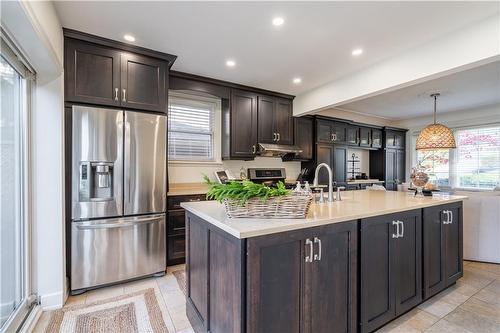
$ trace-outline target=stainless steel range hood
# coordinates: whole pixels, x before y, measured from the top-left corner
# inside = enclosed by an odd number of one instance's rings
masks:
[[[263,143],[259,143],[259,150],[260,156],[269,157],[279,157],[292,156],[301,153],[302,149],[300,147],[292,145],[269,144]]]

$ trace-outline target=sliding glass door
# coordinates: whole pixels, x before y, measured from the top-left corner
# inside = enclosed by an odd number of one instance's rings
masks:
[[[31,74],[7,43],[3,32],[0,53],[0,221],[0,326],[2,331],[15,331],[23,322],[30,310],[29,294],[31,294],[30,235],[28,188],[28,175],[27,168],[29,123],[28,119],[30,100]]]

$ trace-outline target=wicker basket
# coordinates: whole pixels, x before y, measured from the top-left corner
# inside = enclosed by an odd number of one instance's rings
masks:
[[[295,194],[296,193],[279,197],[274,197],[264,200],[257,198],[250,199],[246,203],[242,204],[237,200],[224,199],[224,204],[226,212],[229,218],[280,218],[284,219],[301,218],[305,218],[313,198],[311,195]]]

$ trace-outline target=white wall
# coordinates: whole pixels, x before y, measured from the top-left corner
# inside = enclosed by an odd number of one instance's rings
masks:
[[[294,100],[294,115],[301,115],[321,110],[397,89],[414,84],[430,80],[462,70],[500,59],[500,43],[499,34],[500,16],[496,15],[483,21],[432,41],[421,46],[394,56],[353,74],[326,84],[303,94],[298,95]]]
[[[64,173],[63,160],[63,38],[61,26],[52,3],[48,1],[12,1],[2,3],[2,27],[8,32],[36,72],[36,85],[33,103],[31,131],[31,161],[32,193],[33,253],[33,265],[34,270],[33,283],[35,290],[41,297],[42,308],[49,309],[61,307],[65,298],[64,211],[63,200],[64,196],[63,181]]]
[[[203,182],[203,174],[205,174],[215,181],[214,172],[229,169],[235,177],[239,177],[241,167],[247,168],[254,167],[263,168],[267,167],[272,168],[285,168],[286,175],[288,180],[295,180],[300,172],[301,162],[282,162],[281,158],[261,157],[257,157],[252,161],[238,161],[234,160],[224,161],[220,164],[183,164],[169,163],[168,170],[169,183],[199,183]]]

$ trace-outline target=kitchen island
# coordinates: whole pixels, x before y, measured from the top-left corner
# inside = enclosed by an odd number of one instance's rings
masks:
[[[187,315],[196,332],[371,332],[452,284],[462,276],[462,201],[467,197],[459,196],[414,197],[402,192],[368,191],[348,191],[343,193],[342,201],[312,205],[306,219],[228,219],[222,205],[213,201],[181,203],[186,212],[187,255],[186,264]]]

